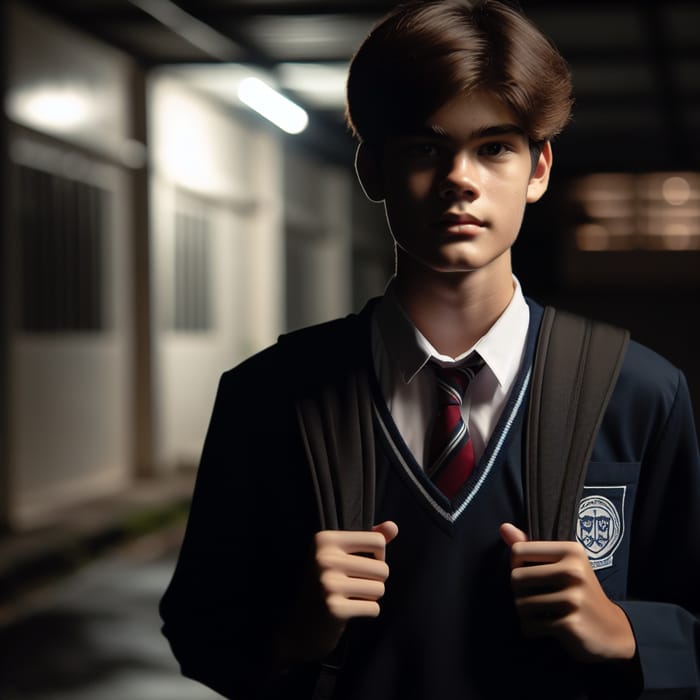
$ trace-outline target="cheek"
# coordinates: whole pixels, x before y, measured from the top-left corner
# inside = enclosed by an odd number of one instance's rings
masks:
[[[433,179],[428,172],[412,172],[406,179],[405,185],[407,194],[411,199],[419,201],[424,199],[430,194],[432,186]]]
[[[431,183],[430,179],[419,175],[410,175],[399,182],[395,182],[390,189],[386,189],[386,202],[388,209],[401,216],[405,216],[414,217],[420,209],[429,198],[431,190]]]

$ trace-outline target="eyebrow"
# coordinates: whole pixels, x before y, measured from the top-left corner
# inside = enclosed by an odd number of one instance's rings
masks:
[[[526,136],[525,131],[516,124],[504,123],[505,124],[492,125],[479,128],[469,134],[468,140],[472,140],[496,136],[513,135]],[[411,135],[420,136],[437,136],[445,138],[451,138],[451,135],[444,129],[438,125],[428,125],[411,132]]]

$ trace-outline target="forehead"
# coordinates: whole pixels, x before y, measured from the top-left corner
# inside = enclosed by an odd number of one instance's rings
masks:
[[[440,107],[428,117],[423,127],[437,134],[442,134],[455,138],[466,138],[474,134],[498,132],[520,133],[524,135],[524,131],[513,111],[493,95],[485,92],[475,92],[456,97]]]

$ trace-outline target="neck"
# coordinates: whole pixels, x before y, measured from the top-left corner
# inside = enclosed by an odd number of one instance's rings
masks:
[[[514,289],[509,257],[499,269],[483,269],[466,272],[444,273],[427,268],[401,255],[397,260],[395,290],[400,303],[416,327],[441,354],[456,357],[470,348],[490,329],[512,300]]]

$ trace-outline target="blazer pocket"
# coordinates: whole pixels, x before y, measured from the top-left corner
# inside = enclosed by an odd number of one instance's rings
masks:
[[[590,462],[581,499],[579,503],[576,536],[585,549],[592,567],[607,594],[614,599],[624,599],[626,595],[631,523],[640,469],[640,463]]]

